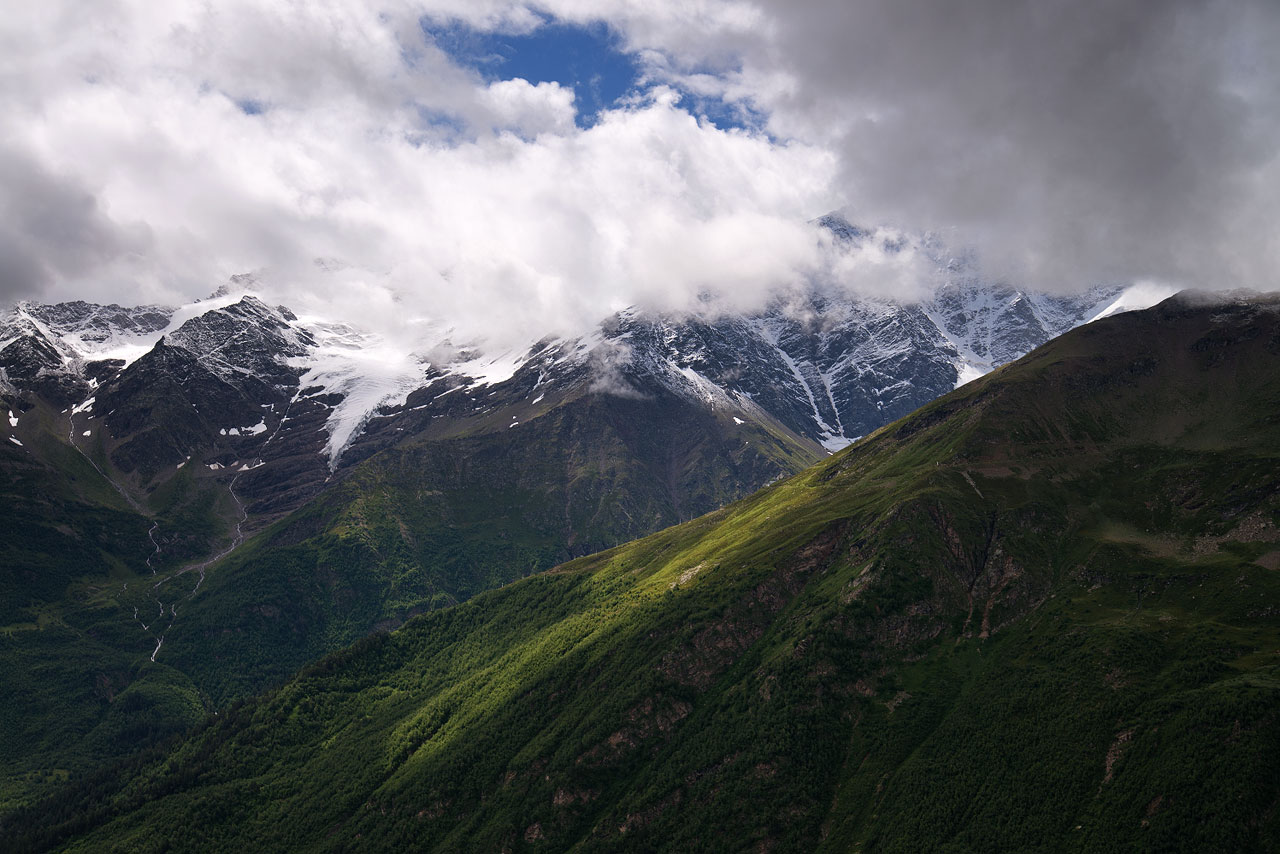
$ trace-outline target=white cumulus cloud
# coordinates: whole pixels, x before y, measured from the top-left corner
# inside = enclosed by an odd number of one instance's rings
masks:
[[[1054,0],[944,5],[884,0],[692,0],[459,0],[150,2],[49,0],[8,9],[0,28],[0,296],[171,302],[206,294],[232,274],[254,270],[269,293],[302,309],[411,330],[428,320],[456,328],[458,338],[518,339],[532,331],[574,331],[627,304],[674,310],[704,304],[758,305],[773,288],[807,278],[908,296],[928,275],[929,260],[865,245],[850,253],[822,240],[808,221],[843,205],[864,224],[939,230],[975,247],[990,271],[1032,286],[1084,287],[1105,279],[1266,288],[1278,260],[1280,97],[1275,51],[1280,6],[1263,1],[1148,4]],[[492,78],[456,63],[431,37],[431,23],[526,34],[550,22],[607,25],[643,71],[634,94],[582,127],[569,83]],[[752,118],[747,130],[721,128],[698,116],[711,103]]]

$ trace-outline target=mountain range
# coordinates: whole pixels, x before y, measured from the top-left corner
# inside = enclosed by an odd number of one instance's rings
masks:
[[[1280,298],[1182,295],[1153,308],[1091,322],[881,428],[831,457],[706,516],[416,617],[394,633],[372,635],[305,668],[276,691],[225,706],[182,737],[47,790],[45,799],[9,812],[2,829],[10,850],[186,850],[917,851],[921,850],[1264,851],[1280,845],[1280,606],[1280,482],[1276,467],[1280,398]]]
[[[1128,305],[1122,288],[1096,288],[1079,297],[1054,297],[988,285],[948,283],[922,303],[835,297],[812,291],[777,300],[762,313],[732,316],[659,316],[631,310],[606,319],[594,334],[582,339],[545,339],[490,357],[444,340],[422,340],[412,352],[391,352],[376,336],[343,324],[300,319],[284,306],[271,306],[243,288],[252,282],[240,277],[209,300],[182,307],[20,304],[0,320],[0,388],[7,398],[13,436],[24,411],[38,401],[61,409],[76,425],[106,428],[110,464],[140,487],[153,488],[198,455],[197,466],[249,474],[240,480],[243,493],[260,501],[259,515],[292,509],[316,493],[331,476],[393,443],[421,434],[435,417],[485,427],[521,403],[536,418],[578,390],[629,398],[671,393],[707,409],[783,426],[801,445],[806,439],[833,451],[960,384],[1004,364],[1063,332]],[[497,420],[505,428],[518,427],[519,414]],[[422,353],[447,352],[446,360],[433,362]],[[458,401],[439,400],[458,390]]]
[[[1134,304],[1134,293],[1103,287],[1070,299],[981,284],[958,275],[924,301],[909,303],[808,289],[783,295],[758,313],[673,316],[632,309],[606,319],[589,336],[540,339],[497,353],[453,344],[441,329],[406,347],[345,323],[298,315],[255,294],[256,282],[240,276],[209,298],[183,307],[20,304],[0,319],[0,402],[7,410],[0,450],[4,509],[13,531],[3,547],[4,711],[10,726],[0,745],[0,804],[23,804],[52,784],[186,729],[225,704],[275,686],[326,653],[511,581],[705,514],[804,469],[866,434],[1072,327]]]

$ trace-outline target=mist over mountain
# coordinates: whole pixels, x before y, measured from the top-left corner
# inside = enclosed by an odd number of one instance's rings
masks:
[[[560,338],[551,330],[526,329],[519,344],[455,341],[456,331],[433,322],[419,327],[416,341],[389,338],[349,322],[296,314],[263,301],[257,279],[239,275],[210,298],[177,308],[22,303],[8,313],[0,330],[0,356],[8,389],[40,395],[89,422],[99,418],[119,446],[111,451],[112,463],[146,483],[192,459],[192,451],[224,447],[204,465],[242,472],[248,494],[266,472],[255,473],[278,456],[292,460],[299,479],[329,478],[349,452],[361,459],[397,432],[417,433],[439,412],[436,401],[457,390],[468,418],[481,418],[502,407],[509,389],[526,386],[529,405],[584,384],[590,393],[645,397],[656,386],[719,410],[778,420],[795,434],[834,450],[968,380],[974,379],[1081,323],[1150,303],[1159,290],[1098,286],[1077,296],[1059,297],[985,283],[927,243],[865,231],[832,214],[819,223],[836,243],[881,251],[926,253],[946,277],[908,300],[853,296],[838,287],[816,284],[777,291],[760,309],[743,312],[710,297],[693,311],[677,313],[630,308],[605,318],[585,338]],[[303,455],[321,458],[329,470],[300,464]],[[457,417],[463,408],[450,401],[443,410]],[[269,488],[279,496],[282,484],[273,479]]]
[[[1259,287],[1280,258],[1274,237],[1280,69],[1272,52],[1280,16],[1271,2],[1135,4],[1048,2],[989,4],[961,12],[870,0],[851,3],[730,0],[697,3],[399,0],[379,5],[330,0],[307,8],[255,2],[215,8],[198,2],[25,10],[0,23],[11,71],[0,93],[5,143],[0,150],[0,293],[6,301],[184,304],[233,274],[252,271],[274,284],[273,303],[364,322],[430,317],[474,336],[528,327],[577,335],[626,305],[678,312],[713,290],[742,310],[761,307],[772,288],[842,265],[806,223],[836,208],[861,224],[931,232],[972,251],[984,279],[1062,295],[1105,283],[1155,282],[1168,287]],[[919,278],[902,274],[899,255],[860,255],[862,294],[903,297]]]
[[[239,276],[204,300],[176,307],[21,303],[0,319],[0,401],[5,409],[6,508],[26,532],[10,544],[8,625],[16,628],[9,694],[24,697],[23,663],[42,656],[53,675],[13,713],[21,731],[36,734],[58,713],[75,733],[14,741],[6,761],[35,770],[57,762],[85,767],[191,724],[202,711],[273,686],[313,659],[364,636],[552,566],[697,517],[784,477],[1081,323],[1141,304],[1144,291],[1103,287],[1069,299],[981,283],[958,269],[924,301],[842,298],[817,287],[779,292],[762,311],[734,314],[723,303],[680,314],[629,309],[607,316],[588,336],[566,338],[531,328],[523,345],[497,351],[455,342],[449,329],[424,325],[411,346],[347,321],[299,314],[261,298],[254,278]],[[823,226],[841,241],[887,239],[828,217]],[[99,674],[100,693],[83,697],[74,675],[88,665]],[[77,629],[69,636],[28,631],[52,618]],[[145,725],[129,724],[115,698],[128,695]],[[102,525],[111,525],[126,541],[101,540]]]

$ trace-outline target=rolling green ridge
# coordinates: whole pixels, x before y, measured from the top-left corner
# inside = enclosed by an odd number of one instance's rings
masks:
[[[0,834],[7,850],[130,851],[539,851],[1267,851],[1280,845],[1280,302],[1216,305],[1185,295],[1148,311],[1109,318],[1074,331],[794,477],[702,518],[435,611],[320,660],[274,692],[224,708],[188,736],[60,787],[45,801],[8,812]],[[410,511],[394,492],[372,515]]]

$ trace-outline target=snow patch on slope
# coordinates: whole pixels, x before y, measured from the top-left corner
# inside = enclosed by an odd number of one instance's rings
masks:
[[[526,363],[528,350],[509,350],[496,355],[478,355],[462,361],[451,362],[446,369],[447,373],[472,379],[476,385],[495,385],[509,379]]]
[[[327,323],[314,319],[298,321],[315,337],[317,344],[309,355],[290,361],[305,371],[301,378],[300,392],[342,395],[342,399],[333,409],[325,424],[330,436],[324,448],[331,468],[335,468],[342,453],[373,414],[381,407],[403,404],[411,392],[424,385],[429,362],[414,353],[408,353],[378,336],[360,331],[347,324]]]
[[[971,362],[963,360],[957,363],[957,374],[956,387],[958,388],[989,373],[990,368],[983,369],[977,365]]]
[[[261,434],[268,429],[264,419],[257,424],[250,427],[244,428],[233,427],[231,428],[221,428],[219,431],[220,435],[241,436],[248,436]]]
[[[1140,282],[1125,289],[1116,299],[1104,306],[1089,318],[1089,322],[1120,313],[1149,308],[1176,294],[1181,289],[1168,285],[1150,282]]]

